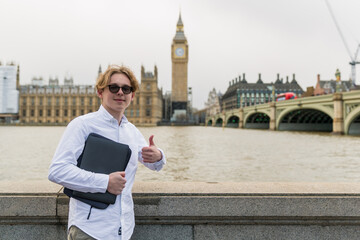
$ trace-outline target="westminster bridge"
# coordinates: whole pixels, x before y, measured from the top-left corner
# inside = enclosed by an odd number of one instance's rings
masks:
[[[235,127],[253,129],[288,130],[299,131],[317,131],[332,132],[336,134],[345,134],[356,135],[360,134],[360,91],[351,91],[349,92],[337,93],[319,96],[308,97],[269,103],[251,106],[224,111],[215,115],[206,117],[207,126],[228,127]]]

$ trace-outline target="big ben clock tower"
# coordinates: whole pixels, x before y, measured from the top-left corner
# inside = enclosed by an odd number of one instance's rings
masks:
[[[181,114],[186,114],[188,97],[187,95],[187,91],[188,61],[188,45],[187,40],[184,33],[183,27],[183,23],[180,14],[178,19],[176,34],[173,40],[171,48],[172,68],[172,91],[171,95],[172,113],[173,119],[177,117],[175,116]]]

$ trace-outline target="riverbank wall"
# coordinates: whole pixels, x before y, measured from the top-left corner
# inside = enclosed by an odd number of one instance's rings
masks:
[[[136,227],[132,239],[162,240],[169,239],[195,240],[228,239],[360,239],[360,184],[354,183],[268,183],[166,182],[136,182],[133,189],[133,196],[135,205]],[[62,192],[59,185],[48,183],[28,183],[0,182],[0,239],[66,239],[66,229],[68,210],[68,199]]]

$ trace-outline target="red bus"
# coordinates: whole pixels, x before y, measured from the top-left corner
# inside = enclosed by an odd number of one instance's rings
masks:
[[[278,94],[276,98],[276,101],[281,101],[293,99],[295,99],[298,97],[294,94],[296,93],[290,92],[285,92],[287,93]]]

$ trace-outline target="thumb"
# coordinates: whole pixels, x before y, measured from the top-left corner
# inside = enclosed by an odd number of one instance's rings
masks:
[[[154,141],[153,142],[154,135],[151,135],[149,139],[149,144],[150,148],[151,146],[155,146]]]
[[[125,177],[125,173],[126,172],[122,171],[120,172],[119,172],[122,177],[124,178]]]

